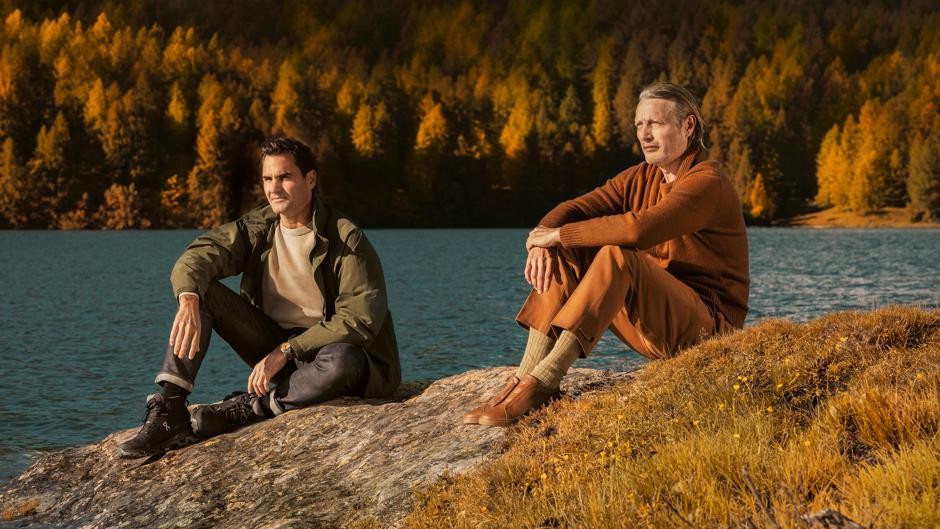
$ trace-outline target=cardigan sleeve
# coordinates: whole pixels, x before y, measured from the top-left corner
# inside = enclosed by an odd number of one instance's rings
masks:
[[[552,228],[560,227],[571,222],[624,212],[624,199],[627,183],[635,174],[638,168],[634,167],[624,171],[595,189],[574,199],[563,202],[547,213],[540,221],[539,225]]]
[[[655,205],[643,211],[606,215],[566,224],[560,230],[562,247],[593,247],[612,245],[645,249],[681,236],[698,231],[710,225],[722,206],[722,177],[710,169],[702,169],[688,174],[674,184],[672,190]]]

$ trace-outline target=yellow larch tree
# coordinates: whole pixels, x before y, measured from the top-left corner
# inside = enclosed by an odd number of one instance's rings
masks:
[[[605,149],[610,146],[613,130],[613,118],[611,104],[612,92],[611,85],[614,75],[614,69],[613,50],[614,44],[612,39],[607,39],[601,44],[598,52],[597,61],[591,77],[592,83],[593,115],[591,131],[595,146]]]
[[[16,228],[25,227],[28,221],[27,210],[28,205],[27,200],[28,183],[25,179],[25,169],[18,163],[12,138],[5,138],[0,151],[0,218],[5,226]]]

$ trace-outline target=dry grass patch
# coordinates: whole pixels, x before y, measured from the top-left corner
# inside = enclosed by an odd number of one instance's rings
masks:
[[[894,307],[871,313],[840,313],[806,324],[767,320],[749,329],[709,341],[670,360],[649,364],[636,380],[599,395],[559,401],[513,428],[508,450],[495,461],[471,473],[443,481],[417,495],[416,511],[403,523],[409,528],[618,527],[717,527],[802,528],[804,514],[832,508],[870,527],[916,528],[940,525],[940,312]]]

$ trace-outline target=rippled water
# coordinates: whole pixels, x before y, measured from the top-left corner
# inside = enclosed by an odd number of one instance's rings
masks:
[[[168,278],[174,260],[198,232],[188,231],[96,232],[20,232],[0,232],[0,283],[3,295],[0,317],[0,481],[24,469],[35,453],[96,440],[115,430],[139,425],[145,395],[157,388],[152,384],[175,309]],[[406,379],[432,379],[480,367],[518,363],[526,338],[513,319],[528,290],[522,276],[524,230],[370,230],[368,234],[383,260]],[[834,310],[867,309],[898,303],[940,306],[940,230],[818,230],[750,229],[752,290],[749,323],[769,316],[804,321]],[[249,370],[224,343],[215,336],[191,402],[207,402],[243,386]],[[644,362],[608,333],[590,358],[578,364],[626,371]]]

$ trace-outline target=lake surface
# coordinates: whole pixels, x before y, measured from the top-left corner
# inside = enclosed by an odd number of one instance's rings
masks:
[[[199,232],[191,231],[85,232],[0,231],[0,352],[0,482],[25,469],[35,454],[98,440],[114,430],[140,426],[145,396],[158,388],[151,383],[160,363],[175,309],[168,273],[179,254]],[[369,230],[367,234],[382,257],[406,380],[433,379],[480,367],[517,364],[527,337],[513,319],[529,289],[522,277],[526,229],[504,230]],[[750,229],[751,291],[748,325],[768,316],[804,321],[832,311],[876,308],[890,304],[940,305],[940,230],[854,230],[754,228]],[[250,369],[215,335],[190,402],[209,402],[243,386]],[[619,370],[634,369],[645,361],[607,333],[591,357],[576,365]],[[237,280],[226,281],[237,290]]]

